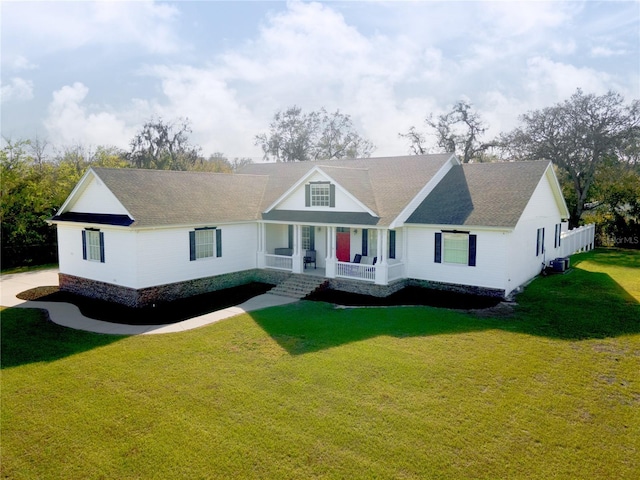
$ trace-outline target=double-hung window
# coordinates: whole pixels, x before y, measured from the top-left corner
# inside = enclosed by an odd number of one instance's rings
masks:
[[[443,236],[443,259],[445,263],[454,263],[466,265],[468,263],[469,247],[468,234],[452,233],[444,233]]]
[[[105,263],[104,240],[104,233],[96,229],[86,229],[82,231],[82,245],[83,259],[85,260]]]
[[[328,182],[313,182],[305,185],[305,207],[335,207],[335,185]]]
[[[189,232],[190,240],[190,261],[214,257],[222,257],[222,245],[221,230],[216,228],[200,228]]]
[[[311,184],[311,206],[329,206],[330,198],[330,188],[329,184]]]
[[[461,265],[476,266],[476,254],[477,236],[466,232],[435,232],[434,263],[460,264]]]
[[[373,229],[362,229],[362,256],[373,256],[377,255],[377,247],[378,231]]]
[[[214,230],[207,229],[205,230],[195,230],[195,251],[196,259],[204,258],[213,257],[214,251]]]
[[[554,248],[557,248],[561,246],[561,241],[562,225],[563,224],[559,223],[555,225]]]

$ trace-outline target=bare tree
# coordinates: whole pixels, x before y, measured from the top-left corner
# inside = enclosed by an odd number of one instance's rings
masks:
[[[42,169],[43,163],[47,160],[47,155],[46,151],[50,145],[46,138],[43,139],[36,134],[35,138],[29,141],[30,150],[34,163],[39,167],[37,168]]]
[[[323,108],[319,111],[304,113],[300,107],[294,106],[282,111],[276,112],[268,134],[264,133],[255,137],[255,144],[261,146],[266,161],[272,159],[278,162],[309,161],[324,159],[367,157],[372,153],[374,146],[370,141],[362,137],[355,129],[349,115],[342,114],[339,110],[333,113],[329,113]]]
[[[431,113],[425,120],[425,124],[436,138],[436,150],[443,153],[456,153],[463,163],[468,163],[472,161],[483,161],[486,152],[494,144],[482,142],[481,138],[487,131],[487,127],[478,113],[473,111],[472,105],[468,101],[460,100],[452,107],[451,111],[434,118]],[[427,145],[427,134],[418,131],[413,125],[407,133],[400,133],[399,136],[408,140],[410,144],[410,153],[415,154],[424,154],[429,152]]]

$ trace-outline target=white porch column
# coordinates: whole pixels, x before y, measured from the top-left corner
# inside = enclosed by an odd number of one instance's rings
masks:
[[[292,262],[293,264],[292,273],[303,273],[304,268],[303,259],[303,254],[301,254],[302,244],[301,225],[294,225],[293,232],[293,249]]]
[[[327,226],[326,230],[327,232],[327,255],[325,265],[325,274],[327,278],[335,278],[336,270],[336,259],[335,255],[336,245],[336,227],[331,226]]]
[[[266,263],[265,259],[266,247],[266,225],[260,221],[258,224],[257,241],[258,245],[257,252],[256,266],[261,269],[266,267]]]
[[[378,260],[376,264],[375,279],[375,284],[388,285],[388,263],[386,258],[388,249],[387,244],[387,230],[379,229],[377,232],[377,256]]]

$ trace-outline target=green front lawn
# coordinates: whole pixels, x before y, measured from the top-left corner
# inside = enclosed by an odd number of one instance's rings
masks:
[[[640,252],[600,250],[572,257],[575,268],[568,274],[537,279],[526,289],[512,318],[482,318],[462,312],[426,307],[336,309],[326,303],[306,302],[255,312],[181,334],[128,337],[105,336],[69,330],[44,321],[39,312],[9,308],[2,312],[2,362],[1,447],[2,479],[172,478],[528,478],[636,478],[640,467]]]

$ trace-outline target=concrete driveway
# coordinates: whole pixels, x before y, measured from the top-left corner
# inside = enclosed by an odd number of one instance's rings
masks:
[[[269,294],[259,295],[241,304],[172,324],[154,325],[128,325],[106,322],[85,317],[76,306],[68,303],[53,302],[27,301],[18,299],[16,295],[26,290],[42,286],[58,286],[58,269],[47,269],[30,272],[4,275],[0,276],[0,306],[7,307],[43,309],[48,311],[50,319],[56,324],[67,327],[96,333],[120,335],[155,334],[174,333],[193,329],[247,312],[296,302],[296,299]]]

